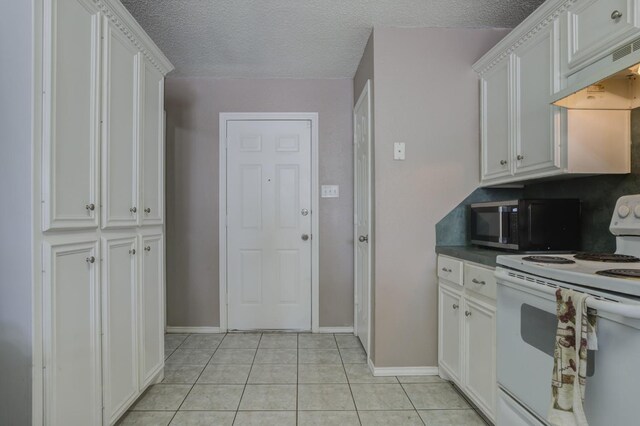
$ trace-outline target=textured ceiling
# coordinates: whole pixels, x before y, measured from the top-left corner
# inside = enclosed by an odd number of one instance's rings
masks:
[[[543,0],[120,0],[127,8],[177,68],[171,76],[202,76],[248,78],[350,78],[354,75],[372,26],[424,27],[514,27],[536,8]]]

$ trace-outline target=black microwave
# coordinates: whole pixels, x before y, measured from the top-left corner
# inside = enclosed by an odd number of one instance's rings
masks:
[[[470,235],[472,244],[497,248],[520,251],[572,251],[580,249],[580,218],[581,210],[580,199],[520,199],[519,200],[479,203],[471,204]]]

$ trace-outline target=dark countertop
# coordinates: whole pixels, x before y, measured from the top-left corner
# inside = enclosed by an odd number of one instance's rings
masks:
[[[436,246],[435,250],[437,254],[440,254],[477,263],[491,267],[496,267],[496,258],[498,255],[509,254],[515,254],[511,252],[473,246]]]

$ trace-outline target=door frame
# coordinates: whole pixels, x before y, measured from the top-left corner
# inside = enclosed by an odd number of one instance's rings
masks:
[[[373,259],[372,252],[374,239],[372,222],[373,220],[373,201],[372,203],[373,185],[372,138],[372,113],[371,90],[371,80],[368,79],[353,109],[353,143],[354,165],[354,211],[356,205],[355,198],[357,195],[357,180],[355,174],[357,170],[357,154],[356,111],[364,101],[366,95],[368,102],[368,113],[369,117],[368,126],[368,143],[369,191],[368,202],[369,206],[368,231],[368,242],[369,246],[368,255],[368,262],[369,274],[366,285],[368,288],[367,313],[368,317],[367,332],[367,346],[366,350],[368,364],[371,358],[371,351],[372,310],[371,302]],[[358,241],[357,218],[354,213],[354,334],[358,336],[358,313],[356,305],[358,302],[357,269],[357,247]]]
[[[319,234],[318,145],[318,113],[219,113],[219,120],[219,272],[219,290],[220,332],[226,332],[228,328],[227,289],[228,285],[227,276],[227,226],[226,222],[227,200],[227,158],[226,154],[227,140],[227,121],[310,121],[311,125],[311,225],[311,332],[319,332]]]

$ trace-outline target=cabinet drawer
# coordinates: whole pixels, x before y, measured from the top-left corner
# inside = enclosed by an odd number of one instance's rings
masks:
[[[464,269],[464,287],[469,290],[488,297],[492,299],[496,299],[496,290],[497,284],[494,275],[494,270],[489,268],[474,265],[466,263]]]
[[[568,11],[569,35],[569,50],[568,65],[570,69],[575,68],[592,60],[596,60],[616,47],[618,43],[639,32],[639,25],[636,6],[636,0],[589,0],[578,3]]]
[[[462,278],[463,270],[463,262],[459,260],[440,255],[438,258],[438,277],[462,286],[463,284]]]

